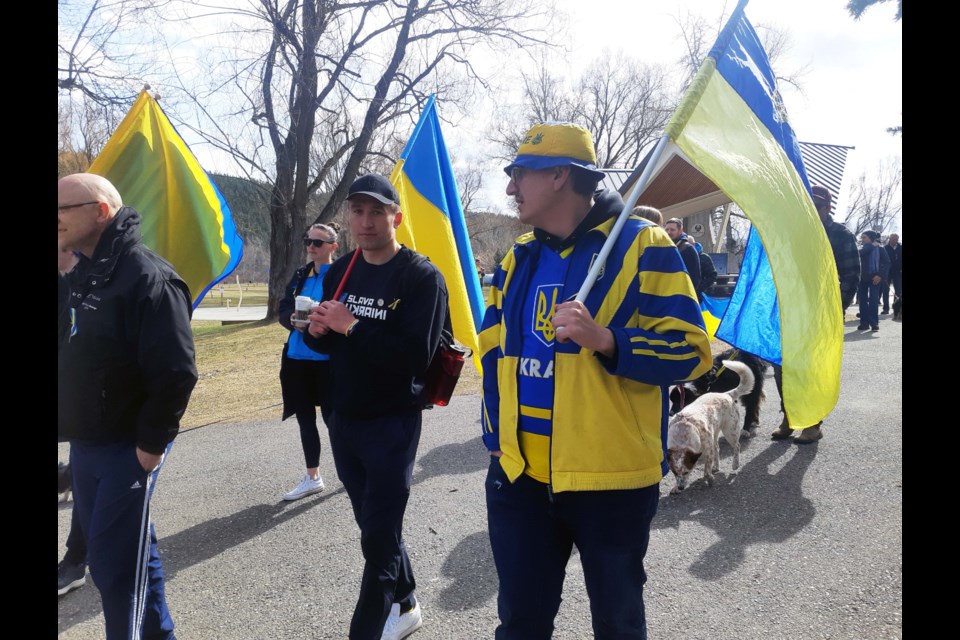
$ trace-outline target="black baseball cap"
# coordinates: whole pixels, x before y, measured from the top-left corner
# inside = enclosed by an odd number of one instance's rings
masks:
[[[348,200],[357,195],[365,195],[371,197],[384,204],[400,205],[399,195],[396,190],[386,177],[377,174],[367,174],[355,180],[350,186],[348,195],[346,199]]]

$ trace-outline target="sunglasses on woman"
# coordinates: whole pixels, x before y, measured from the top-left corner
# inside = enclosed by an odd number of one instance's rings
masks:
[[[325,244],[335,244],[335,242],[317,238],[303,238],[303,243],[306,248],[312,245],[317,248],[321,248]]]

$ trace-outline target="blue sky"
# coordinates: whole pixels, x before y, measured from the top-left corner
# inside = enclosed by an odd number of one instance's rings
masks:
[[[781,87],[792,126],[800,140],[853,146],[845,174],[845,185],[865,171],[874,174],[879,163],[902,154],[902,138],[889,135],[885,128],[902,123],[902,23],[893,22],[894,2],[875,6],[859,21],[854,21],[845,10],[845,0],[805,0],[799,3],[782,0],[751,0],[745,12],[756,28],[766,24],[788,32],[792,46],[778,63],[778,70],[788,73],[805,68],[801,79],[803,94],[790,87]],[[634,0],[627,2],[616,0],[559,0],[558,5],[569,19],[568,52],[562,56],[573,74],[606,50],[621,50],[643,62],[673,64],[682,56],[683,46],[675,17],[689,13],[702,16],[715,25],[726,8],[727,15],[736,3],[719,0]],[[504,182],[491,172],[484,191],[493,206],[502,206]],[[461,137],[475,140],[477,133],[465,125],[447,133],[448,143],[453,147]]]

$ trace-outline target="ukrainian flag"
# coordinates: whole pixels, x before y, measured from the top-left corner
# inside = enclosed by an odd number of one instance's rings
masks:
[[[137,209],[142,218],[141,233],[145,245],[170,262],[189,287],[196,307],[209,288],[231,273],[242,257],[242,241],[234,224],[229,206],[155,100],[144,90],[138,97],[133,106],[89,169],[111,181],[119,191],[124,203]]]
[[[838,399],[843,340],[843,326],[837,271],[829,241],[809,195],[809,186],[796,138],[788,122],[765,51],[744,13],[745,0],[740,1],[664,133],[685,157],[739,206],[753,225],[737,285],[716,336],[741,349],[783,366],[784,402],[791,426],[798,428],[816,424],[830,412]]]
[[[400,243],[428,257],[444,276],[448,289],[451,316],[455,338],[473,351],[475,364],[479,367],[476,327],[480,326],[483,309],[482,295],[458,190],[437,114],[434,96],[430,96],[390,178],[399,194],[403,216],[396,236]]]
[[[717,298],[703,294],[703,299],[700,305],[705,327],[709,336],[710,340],[715,340],[717,331],[726,311],[729,302],[729,298]]]

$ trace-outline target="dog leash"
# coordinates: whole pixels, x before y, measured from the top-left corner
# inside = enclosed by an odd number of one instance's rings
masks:
[[[676,386],[680,398],[679,405],[681,411],[685,406],[685,387],[682,383]],[[735,350],[727,360],[736,360],[740,352],[739,348]],[[725,365],[721,365],[715,374],[715,378],[718,378],[726,369]]]
[[[739,348],[735,350],[727,360],[736,360],[740,352]],[[715,375],[718,378],[726,369],[725,365],[721,364],[721,367],[717,371]]]

